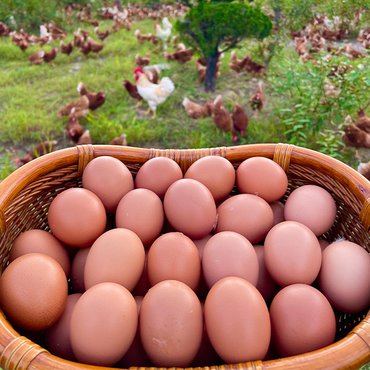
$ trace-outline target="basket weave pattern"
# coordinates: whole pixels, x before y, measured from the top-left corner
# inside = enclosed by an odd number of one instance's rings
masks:
[[[35,228],[48,230],[47,219],[48,207],[57,194],[70,187],[81,186],[81,176],[86,165],[95,157],[105,155],[116,157],[125,163],[134,176],[142,164],[149,159],[158,156],[164,156],[175,160],[184,172],[195,160],[207,155],[218,155],[227,158],[235,168],[245,159],[255,156],[263,156],[274,160],[286,171],[289,181],[288,191],[283,201],[293,189],[305,184],[316,184],[326,189],[334,196],[338,209],[337,215],[334,225],[324,236],[329,242],[342,237],[361,245],[370,253],[370,182],[346,165],[322,154],[306,149],[286,144],[255,144],[242,146],[201,149],[149,149],[103,145],[83,145],[58,151],[41,157],[23,166],[12,174],[0,184],[0,254],[2,270],[6,266],[13,241],[21,232]],[[355,369],[370,360],[370,311],[352,315],[342,313],[338,314],[337,340],[333,345],[309,353],[276,360],[251,362],[232,365],[213,366],[207,369],[221,370],[236,369],[250,370],[255,369]],[[16,332],[6,319],[0,312],[0,367],[5,370],[62,369],[68,370],[104,368],[73,363],[54,356],[38,345]]]

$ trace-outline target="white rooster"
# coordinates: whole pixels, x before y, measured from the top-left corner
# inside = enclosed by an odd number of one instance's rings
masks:
[[[164,17],[162,20],[162,26],[158,23],[155,24],[156,32],[156,36],[162,40],[163,44],[163,49],[166,50],[167,50],[167,43],[171,35],[172,29],[172,25],[169,21],[167,17]]]
[[[171,79],[167,77],[163,77],[158,84],[151,83],[147,76],[142,68],[138,68],[134,70],[134,76],[136,81],[136,85],[138,93],[149,105],[149,109],[146,114],[149,114],[151,110],[154,118],[156,117],[156,109],[158,105],[162,103],[172,94],[175,89],[174,84]]]

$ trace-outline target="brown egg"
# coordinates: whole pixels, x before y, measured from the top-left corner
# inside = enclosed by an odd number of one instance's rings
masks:
[[[219,156],[206,156],[197,160],[189,167],[184,176],[184,178],[190,178],[198,181],[205,185],[210,191],[216,202],[224,200],[230,193],[235,183],[235,170],[231,162],[224,158]]]
[[[145,246],[150,245],[159,235],[163,226],[164,216],[163,206],[159,197],[153,192],[147,189],[134,189],[124,196],[119,203],[116,212],[116,226],[119,228],[126,228],[131,230],[137,234]]]
[[[70,338],[70,326],[71,316],[76,303],[81,296],[81,294],[77,293],[68,296],[64,312],[56,323],[45,332],[46,347],[53,355],[67,359],[72,361],[76,360],[71,347]]]
[[[139,279],[138,283],[137,283],[131,293],[135,296],[144,296],[151,286],[149,280],[147,268],[147,250],[146,252],[143,271]]]
[[[123,357],[115,366],[127,368],[131,366],[145,366],[147,367],[152,365],[143,347],[140,336],[140,328],[138,323],[138,327],[136,332],[135,337],[130,347]],[[143,300],[143,296],[134,296],[137,306],[138,317],[139,317],[142,300]]]
[[[199,253],[201,259],[202,259],[203,253],[204,248],[209,239],[214,235],[210,234],[209,234],[204,237],[200,239],[193,239],[194,244],[197,246]]]
[[[84,271],[84,280],[85,288],[88,289],[96,284],[104,282],[114,282],[120,284],[131,291],[138,282],[143,271],[145,258],[145,252],[143,244],[137,235],[132,230],[121,228],[117,228],[108,231],[101,235],[94,243],[91,247],[86,260]]]
[[[152,158],[143,164],[138,171],[135,180],[135,188],[145,188],[150,190],[157,194],[162,200],[165,193],[170,185],[174,182],[178,180],[183,178],[183,174],[179,165],[173,160],[169,158],[165,157],[156,157]]]
[[[237,186],[241,194],[242,193],[255,194],[267,201],[269,203],[280,199],[286,192],[288,185],[288,179],[284,170],[277,163],[270,159],[263,157],[251,157],[242,162],[237,169],[236,174],[236,178]]]
[[[216,229],[216,233],[223,231],[233,231],[241,234],[249,240],[252,244],[257,243],[263,239],[272,226],[273,222],[273,213],[268,203],[263,199],[255,195],[249,194],[240,194],[229,198],[222,203],[217,209],[218,215],[218,220]]]
[[[95,193],[101,200],[108,212],[113,213],[115,210],[120,200],[126,193],[134,188],[134,181],[131,173],[125,164],[116,158],[108,156],[101,156],[90,161],[85,168],[82,177],[82,183],[83,187]]]
[[[284,209],[284,215],[286,220],[295,221],[302,223],[308,227],[318,236],[328,231],[334,222],[337,208],[334,200],[330,193],[323,188],[315,185],[304,185],[295,189],[287,198]]]
[[[39,253],[29,253],[19,257],[9,264],[0,277],[0,301],[2,309],[8,317],[20,327],[27,330],[43,330],[53,325],[60,317],[64,311],[67,299],[68,289],[67,279],[64,271],[58,262],[53,258],[47,255]]]
[[[262,296],[254,286],[244,279],[237,277],[225,277],[214,284],[207,295],[205,302],[205,318],[206,326],[209,338],[214,348],[223,361],[227,363],[236,363],[263,359],[267,352],[269,347],[271,331],[269,313],[265,302]]]
[[[53,234],[64,243],[70,246],[79,247],[86,247],[91,245],[95,240],[99,236],[105,231],[106,223],[106,214],[104,206],[100,199],[92,192],[86,189],[80,188],[70,188],[58,194],[52,201],[49,207],[48,216],[48,223]]]
[[[182,179],[173,183],[166,192],[164,199],[164,208],[166,217],[172,226],[178,231],[183,233],[193,239],[201,239],[212,231],[216,223],[216,207],[215,202],[211,193],[206,186],[198,181],[191,179]]]
[[[21,233],[14,241],[9,256],[9,262],[12,262],[15,258],[28,253],[44,253],[55,259],[62,267],[65,272],[66,276],[68,276],[70,271],[70,263],[69,256],[67,251],[58,239],[57,239],[50,233],[44,230],[38,229],[33,229]]]
[[[140,313],[140,333],[144,349],[155,366],[162,367],[182,367],[189,366],[197,353],[201,343],[203,326],[202,309],[198,298],[192,289],[182,282],[174,280],[167,280],[159,283],[152,287],[143,298]]]
[[[260,245],[255,245],[254,248],[258,258],[259,266],[259,270],[258,279],[256,287],[262,295],[266,302],[269,303],[279,288],[269,273],[266,268],[265,262],[264,251],[264,246]]]
[[[203,321],[203,331],[201,344],[197,354],[192,362],[191,367],[209,366],[219,364],[221,363],[221,360],[210,342],[206,327],[205,321]],[[202,307],[203,311],[203,317],[204,315],[204,302],[201,302]]]
[[[317,277],[320,269],[322,256],[320,245],[316,236],[308,227],[298,222],[292,221],[284,221],[274,226],[269,232],[266,237],[264,245],[264,252],[266,268],[274,280],[281,286],[285,286],[296,283],[311,284]]]
[[[369,308],[370,302],[370,255],[366,250],[357,244],[346,240],[341,240],[330,244],[323,252],[322,264],[319,276],[320,289],[336,309],[346,312],[353,313]]]
[[[279,201],[275,201],[270,203],[269,204],[273,212],[273,226],[274,226],[279,223],[285,221],[284,214],[284,204],[281,202]]]
[[[136,303],[134,298],[128,290],[121,285],[109,282],[105,282],[93,286],[84,293],[77,302],[72,313],[70,328],[70,338],[73,352],[79,362],[100,366],[111,366],[121,359],[131,345],[136,333],[138,320]]]
[[[70,279],[70,283],[74,293],[82,293],[86,290],[84,280],[84,270],[86,262],[87,257],[90,250],[90,248],[80,248],[74,256],[72,262],[71,266]]]
[[[303,353],[315,350],[331,344],[334,340],[336,331],[336,322],[333,310],[329,302],[321,292],[311,286],[303,284],[294,284],[284,288],[278,292],[271,303],[270,312],[272,331],[272,339],[274,346],[281,356],[289,356]]]
[[[197,248],[191,239],[182,233],[175,232],[163,234],[157,238],[151,246],[148,252],[148,274],[149,280],[152,286],[163,280],[178,280],[188,285],[191,289],[196,290],[199,283],[201,268],[200,256]]]
[[[237,276],[247,280],[253,285],[256,286],[258,280],[259,268],[257,256],[252,244],[242,235],[231,231],[223,231],[212,236],[206,244],[204,248],[202,262],[203,273],[208,286],[211,287],[219,280],[228,276]]]

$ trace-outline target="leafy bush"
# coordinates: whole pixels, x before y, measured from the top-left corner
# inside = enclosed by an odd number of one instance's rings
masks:
[[[347,115],[355,117],[358,110],[367,104],[370,85],[370,70],[363,65],[361,61],[351,61],[344,57],[337,56],[330,60],[320,59],[315,63],[307,62],[297,62],[296,58],[279,58],[279,64],[275,66],[275,70],[270,73],[269,80],[275,97],[284,97],[279,103],[277,110],[280,119],[284,126],[285,134],[288,142],[294,144],[306,147],[310,147],[343,160],[345,155],[339,151],[344,147],[342,140],[344,120]]]

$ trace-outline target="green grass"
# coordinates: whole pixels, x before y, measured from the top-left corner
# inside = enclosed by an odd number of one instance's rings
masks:
[[[126,133],[128,144],[134,146],[168,148],[191,148],[225,146],[233,145],[230,134],[222,132],[216,128],[210,117],[194,121],[188,117],[181,104],[185,95],[194,101],[212,99],[218,94],[222,94],[226,106],[230,111],[234,103],[238,102],[246,109],[250,119],[247,135],[240,140],[240,144],[271,142],[286,142],[289,138],[284,134],[287,129],[281,116],[281,109],[295,103],[275,91],[279,78],[285,78],[284,64],[299,67],[300,63],[296,54],[289,46],[284,47],[271,64],[266,84],[267,106],[257,114],[252,111],[248,101],[255,81],[252,76],[246,73],[238,74],[228,68],[230,53],[225,54],[222,60],[221,75],[217,82],[216,91],[207,94],[197,80],[197,73],[195,65],[196,54],[192,61],[183,65],[173,61],[169,62],[171,68],[162,72],[162,76],[168,76],[173,80],[176,87],[175,91],[163,104],[158,107],[156,120],[142,115],[147,108],[145,102],[140,109],[135,108],[136,102],[127,93],[122,84],[123,79],[133,80],[132,72],[135,67],[135,54],[150,55],[152,64],[167,62],[161,49],[149,43],[139,44],[134,35],[135,29],[140,29],[143,33],[154,32],[154,21],[150,19],[134,23],[131,32],[124,29],[111,35],[104,41],[105,47],[99,54],[82,55],[76,48],[69,57],[59,53],[53,64],[31,65],[26,58],[40,48],[34,45],[23,53],[7,38],[0,38],[0,177],[4,177],[14,169],[10,153],[16,150],[19,154],[26,153],[31,146],[42,140],[58,140],[58,148],[70,145],[64,137],[64,128],[68,119],[56,117],[58,110],[65,104],[79,96],[76,90],[78,82],[83,81],[92,91],[103,90],[106,94],[106,101],[104,105],[80,121],[90,131],[93,142],[97,144],[106,143],[122,133]],[[258,61],[257,42],[243,42],[237,52],[241,56],[250,51]],[[321,150],[317,144],[318,136],[313,134],[307,140],[307,145],[313,149]],[[68,28],[75,29],[80,26],[93,34],[93,26],[75,23]],[[353,150],[346,150],[340,159],[350,162],[353,155]],[[110,26],[112,21],[101,21],[102,30]],[[44,47],[45,51],[59,45],[58,41]],[[353,114],[355,107],[350,107],[346,113]],[[70,32],[66,40],[73,39]],[[368,66],[368,58],[363,63]]]

